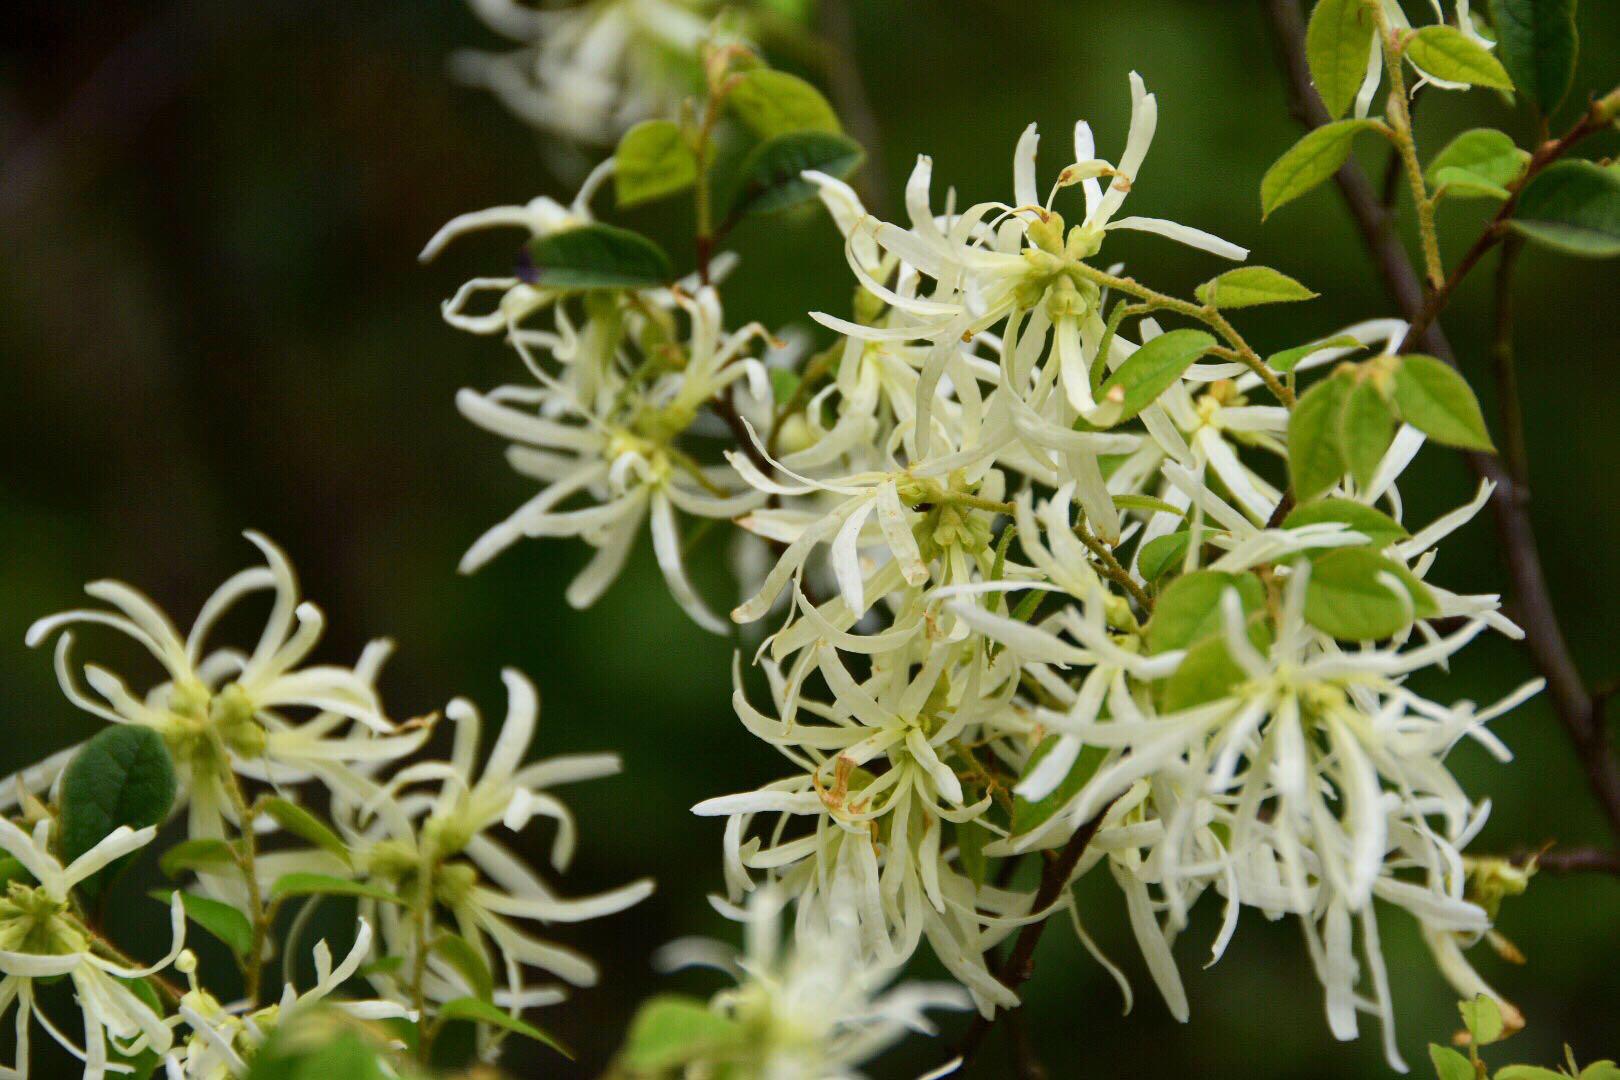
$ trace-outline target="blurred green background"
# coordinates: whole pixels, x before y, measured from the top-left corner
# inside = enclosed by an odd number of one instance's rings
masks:
[[[719,885],[720,823],[686,813],[693,801],[778,776],[778,762],[735,723],[728,702],[731,643],[701,633],[669,601],[646,548],[594,611],[570,611],[561,591],[586,554],[570,543],[526,542],[471,579],[453,569],[468,543],[530,493],[491,438],[457,416],[454,390],[521,380],[511,352],[443,325],[437,305],[465,276],[505,272],[512,235],[467,240],[427,269],[414,260],[425,238],[454,213],[566,191],[535,136],[485,96],[450,83],[443,62],[455,47],[500,44],[456,2],[11,0],[0,40],[0,675],[7,702],[1,770],[20,766],[96,728],[58,694],[47,655],[23,647],[29,621],[77,602],[83,581],[111,575],[139,584],[185,623],[212,587],[254,555],[238,532],[259,527],[286,546],[331,625],[321,656],[348,661],[369,636],[388,634],[401,644],[382,684],[395,715],[417,715],[462,692],[501,714],[500,666],[519,665],[543,687],[539,753],[610,748],[625,756],[626,774],[569,792],[583,822],[582,852],[563,890],[578,893],[652,873],[660,891],[633,912],[555,933],[599,958],[603,984],[540,1018],[582,1052],[577,1067],[513,1053],[517,1075],[594,1076],[638,1001],[658,989],[714,985],[652,974],[649,951],[684,932],[728,933],[703,898]],[[1065,164],[1073,119],[1091,119],[1105,157],[1119,153],[1128,113],[1127,71],[1139,70],[1160,99],[1159,136],[1132,199],[1133,210],[1207,227],[1322,291],[1322,300],[1247,322],[1267,351],[1391,310],[1331,189],[1284,209],[1262,230],[1256,188],[1264,167],[1296,137],[1258,5],[1247,0],[872,0],[853,4],[859,64],[877,109],[891,207],[917,152],[934,155],[937,191],[953,183],[965,202],[1008,195],[1013,141],[1031,119],[1047,133],[1042,177]],[[1029,1022],[1052,1075],[1375,1076],[1386,1072],[1371,1025],[1358,1044],[1333,1044],[1296,927],[1247,917],[1222,963],[1202,971],[1218,912],[1207,901],[1179,945],[1193,1007],[1187,1027],[1170,1021],[1145,975],[1111,886],[1086,885],[1090,925],[1135,981],[1139,1004],[1123,1019],[1114,985],[1063,929],[1045,936],[1029,993]],[[1611,611],[1620,599],[1614,364],[1620,321],[1615,263],[1579,263],[1528,251],[1522,267],[1519,336],[1542,554],[1575,651],[1596,687],[1615,677]],[[1530,965],[1512,969],[1477,950],[1481,967],[1531,1018],[1503,1053],[1552,1065],[1567,1040],[1583,1060],[1620,1053],[1620,879],[1542,879],[1501,918]],[[1503,768],[1467,746],[1454,759],[1467,785],[1496,804],[1479,851],[1608,840],[1552,712],[1535,702],[1495,725],[1519,757]],[[809,214],[737,230],[743,265],[725,287],[730,322],[803,323],[807,309],[847,310],[851,282],[830,224]],[[1405,1053],[1424,1072],[1423,1043],[1450,1035],[1456,1011],[1407,919],[1383,920]],[[1429,153],[1462,128],[1491,122],[1527,138],[1531,121],[1488,95],[1427,95],[1419,132]],[[1211,259],[1150,237],[1120,236],[1108,252],[1160,287],[1184,292],[1219,269]],[[1492,698],[1529,675],[1511,644],[1489,640],[1425,689],[1449,697]],[[1588,0],[1577,93],[1620,79],[1620,4]],[[1474,592],[1503,587],[1491,531],[1481,520],[1445,548],[1436,579]],[[1460,460],[1429,450],[1406,486],[1410,520],[1424,521],[1473,493]],[[1468,371],[1484,376],[1488,273],[1466,285],[1446,324]],[[915,1042],[879,1062],[875,1076],[907,1076],[936,1061],[942,1046]],[[1441,211],[1453,258],[1476,232],[1482,210]],[[654,209],[630,219],[681,249],[681,214]],[[721,608],[729,603],[713,540],[698,578]],[[1006,1074],[1006,1048],[992,1041],[976,1075]],[[152,926],[151,913],[119,909],[113,926]],[[538,829],[522,846],[538,862],[550,840]],[[1614,154],[1613,135],[1591,142],[1594,154]]]

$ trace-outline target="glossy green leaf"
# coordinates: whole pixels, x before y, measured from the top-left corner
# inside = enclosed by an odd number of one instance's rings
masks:
[[[1190,540],[1190,533],[1184,529],[1155,538],[1142,546],[1137,558],[1137,568],[1145,580],[1151,583],[1157,581],[1169,572],[1183,565]]]
[[[1353,384],[1344,395],[1337,427],[1341,456],[1347,470],[1361,489],[1368,486],[1394,437],[1396,422],[1391,409],[1372,379],[1363,379]]]
[[[407,904],[407,899],[387,889],[365,883],[322,874],[300,872],[283,875],[272,884],[267,897],[271,900],[280,900],[293,897],[312,895],[338,895],[372,899],[399,905]]]
[[[1111,400],[1113,394],[1122,393],[1120,421],[1130,419],[1150,405],[1198,359],[1215,346],[1215,339],[1209,334],[1199,330],[1179,329],[1155,337],[1138,349],[1117,368],[1102,385],[1098,396],[1104,401]]]
[[[1441,444],[1463,449],[1489,451],[1494,449],[1477,399],[1464,378],[1451,367],[1432,357],[1413,354],[1403,357],[1394,377],[1394,401],[1401,418]]]
[[[1553,163],[1530,181],[1523,191],[1510,223],[1512,228],[1537,243],[1573,255],[1598,258],[1620,255],[1620,169],[1603,167],[1587,161],[1567,160]]]
[[[510,1015],[498,1006],[475,997],[462,997],[445,1002],[438,1008],[438,1017],[443,1020],[466,1020],[518,1034],[549,1047],[572,1061],[573,1054],[557,1039],[541,1029]]]
[[[1336,119],[1343,116],[1353,102],[1365,77],[1372,47],[1375,24],[1372,14],[1362,0],[1321,0],[1312,11],[1306,34],[1306,55],[1312,79],[1331,117]]]
[[[60,856],[65,865],[85,853],[120,826],[138,829],[163,823],[171,808],[178,787],[172,761],[162,737],[151,728],[132,724],[110,725],[85,742],[70,760],[61,778]],[[87,896],[97,895],[103,882],[127,861],[126,857],[77,886]]]
[[[1577,0],[1490,0],[1490,8],[1497,36],[1497,52],[1519,91],[1532,101],[1543,114],[1551,114],[1568,94],[1574,75],[1579,42],[1576,20]]]
[[[1301,502],[1311,499],[1328,490],[1338,483],[1346,470],[1338,434],[1338,424],[1344,401],[1350,389],[1350,380],[1339,376],[1332,376],[1317,383],[1299,397],[1289,417],[1288,434],[1289,469],[1295,498]]]
[[[253,946],[253,928],[247,917],[233,906],[213,899],[189,893],[181,892],[180,896],[188,919],[225,944],[240,958],[251,954]],[[165,903],[169,903],[174,890],[155,890],[148,895]]]
[[[668,256],[652,241],[632,231],[609,225],[591,224],[536,238],[527,244],[520,255],[517,275],[524,281],[541,287],[561,289],[583,289],[653,288],[667,284],[674,274]]]
[[[776,136],[761,143],[750,152],[741,165],[738,191],[732,202],[732,212],[771,213],[788,209],[815,198],[818,190],[801,176],[804,171],[816,170],[841,179],[849,177],[865,158],[859,145],[845,136],[826,132],[807,131]]]
[[[346,864],[352,860],[347,846],[335,832],[306,809],[284,798],[272,797],[264,800],[259,804],[262,811],[266,813],[284,829],[318,848],[334,855]]]
[[[491,1002],[494,990],[494,979],[486,961],[477,949],[463,937],[455,933],[441,932],[433,940],[431,950],[445,959],[467,982],[473,989],[478,999]]]
[[[1010,829],[1012,835],[1023,835],[1043,824],[1066,805],[1093,778],[1106,756],[1106,749],[1090,745],[1083,747],[1064,779],[1044,798],[1033,801],[1015,797]],[[1026,777],[1057,745],[1060,736],[1051,735],[1046,737],[1030,756],[1021,775]]]
[[[1266,365],[1278,372],[1285,374],[1293,370],[1303,361],[1316,353],[1331,349],[1364,347],[1362,342],[1348,335],[1338,335],[1333,337],[1280,351],[1266,358]]]
[[[1455,28],[1447,25],[1430,25],[1417,30],[1406,42],[1406,56],[1415,65],[1427,74],[1446,81],[1506,90],[1513,90],[1513,82],[1499,60],[1490,51]]]
[[[809,131],[839,134],[842,129],[835,111],[816,87],[792,74],[767,68],[757,68],[744,73],[735,80],[726,98],[727,104],[742,122],[759,137],[767,139],[780,135]]]
[[[1461,133],[1436,154],[1427,169],[1428,185],[1449,198],[1470,198],[1485,197],[1505,200],[1509,196],[1508,186],[1518,181],[1523,174],[1530,155],[1499,130],[1480,128]]]
[[[1336,638],[1347,641],[1370,641],[1391,637],[1411,624],[1413,613],[1421,617],[1433,616],[1437,610],[1429,590],[1402,566],[1367,548],[1344,548],[1327,553],[1314,562],[1306,589],[1305,618],[1311,625]],[[1408,595],[1400,596],[1396,591],[1403,588]]]
[[[1169,584],[1156,600],[1153,615],[1146,629],[1146,638],[1150,653],[1159,653],[1188,647],[1197,641],[1218,632],[1221,627],[1221,598],[1228,589],[1237,588],[1247,613],[1256,610],[1264,603],[1264,587],[1253,574],[1234,575],[1210,570],[1199,570],[1179,577]]]
[[[1233,309],[1273,303],[1309,300],[1319,295],[1292,278],[1272,268],[1263,266],[1247,266],[1228,271],[1197,287],[1196,296],[1201,303],[1221,309]]]
[[[661,1075],[696,1060],[716,1056],[747,1039],[747,1030],[741,1023],[709,1008],[706,1002],[681,995],[659,995],[643,1005],[632,1022],[621,1057],[622,1063],[631,1073]]]
[[[184,841],[165,851],[159,860],[160,869],[168,877],[175,878],[188,871],[228,872],[235,871],[238,865],[235,850],[228,842],[218,838],[201,837]]]
[[[1476,1080],[1476,1074],[1473,1066],[1469,1059],[1454,1049],[1430,1043],[1429,1054],[1439,1080]]]
[[[1330,522],[1339,522],[1356,532],[1367,537],[1372,548],[1382,548],[1409,537],[1409,533],[1401,524],[1375,508],[1349,499],[1329,498],[1303,504],[1291,511],[1282,523],[1284,528],[1294,528]]]
[[[1359,133],[1376,128],[1374,120],[1350,119],[1332,122],[1310,131],[1275,162],[1264,175],[1260,189],[1263,217],[1267,217],[1281,206],[1300,197],[1332,177],[1348,158],[1355,138]]]
[[[693,185],[698,175],[698,164],[695,154],[679,126],[668,120],[655,119],[641,122],[629,129],[621,139],[615,153],[614,179],[617,202],[622,209],[680,192]]]

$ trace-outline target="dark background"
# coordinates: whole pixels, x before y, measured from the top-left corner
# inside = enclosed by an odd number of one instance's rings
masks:
[[[453,0],[328,3],[11,2],[0,22],[0,678],[6,703],[0,770],[22,765],[95,729],[57,693],[48,656],[22,645],[29,621],[77,602],[83,581],[112,575],[143,587],[185,624],[214,585],[254,556],[239,530],[259,527],[286,547],[331,623],[320,657],[348,662],[373,634],[400,641],[383,686],[394,715],[416,715],[464,692],[501,715],[500,666],[514,663],[538,679],[544,699],[537,753],[610,747],[624,754],[627,774],[567,792],[583,821],[581,853],[563,889],[578,893],[652,873],[660,892],[632,913],[555,932],[602,962],[603,985],[539,1017],[582,1051],[577,1068],[512,1054],[519,1075],[593,1076],[640,999],[661,988],[711,985],[654,976],[647,954],[674,935],[722,928],[703,898],[720,884],[720,825],[685,812],[699,798],[752,786],[782,770],[735,722],[728,704],[730,644],[699,631],[669,601],[646,547],[594,611],[570,611],[561,590],[586,553],[568,542],[526,542],[471,579],[453,570],[466,545],[531,491],[501,460],[499,443],[456,415],[454,390],[521,379],[511,352],[443,325],[436,306],[463,278],[508,266],[511,235],[464,242],[428,269],[414,255],[438,225],[458,212],[565,192],[536,138],[492,101],[447,80],[443,60],[454,47],[498,43]],[[1092,119],[1104,157],[1123,145],[1131,68],[1159,95],[1162,122],[1132,209],[1209,228],[1324,292],[1321,300],[1247,323],[1263,350],[1291,345],[1390,308],[1331,189],[1284,209],[1262,230],[1256,188],[1264,167],[1296,138],[1258,6],[1243,0],[873,2],[855,3],[859,60],[880,117],[892,205],[915,153],[934,155],[937,191],[954,182],[965,202],[1007,196],[1015,137],[1032,118],[1047,132],[1042,181],[1065,163],[1072,120]],[[1115,987],[1063,929],[1046,935],[1029,995],[1030,1022],[1053,1075],[1372,1076],[1386,1071],[1370,1022],[1360,1043],[1334,1045],[1296,927],[1247,917],[1222,963],[1201,971],[1218,912],[1206,903],[1179,947],[1193,1008],[1189,1026],[1171,1022],[1143,970],[1111,886],[1085,885],[1089,923],[1136,982],[1138,1008],[1122,1020]],[[1611,612],[1620,593],[1613,364],[1620,327],[1616,267],[1529,252],[1522,265],[1519,338],[1542,555],[1575,652],[1597,687],[1615,677]],[[1500,1054],[1553,1065],[1567,1040],[1583,1060],[1620,1053],[1620,880],[1544,878],[1504,911],[1500,926],[1530,957],[1522,970],[1473,954],[1531,1022]],[[1495,725],[1519,757],[1503,768],[1466,746],[1454,759],[1467,786],[1496,804],[1478,851],[1607,839],[1551,710],[1537,701]],[[802,323],[806,309],[846,310],[852,283],[828,222],[807,216],[736,233],[744,264],[725,289],[731,322]],[[1405,1053],[1424,1072],[1423,1043],[1449,1036],[1456,1012],[1406,918],[1383,919]],[[1483,640],[1425,690],[1485,701],[1529,676],[1511,644]],[[1418,120],[1426,154],[1466,127],[1489,122],[1526,137],[1530,119],[1483,95],[1427,95]],[[1219,270],[1211,259],[1149,237],[1120,237],[1108,249],[1148,281],[1180,293]],[[1620,75],[1620,4],[1588,0],[1578,89],[1608,90]],[[1436,580],[1476,592],[1504,585],[1489,526],[1481,520],[1445,547]],[[1417,523],[1471,495],[1472,483],[1456,456],[1426,450],[1405,489]],[[1465,286],[1446,324],[1486,402],[1487,272]],[[1452,259],[1478,230],[1480,203],[1440,212]],[[879,1063],[874,1075],[911,1076],[942,1049],[917,1043]],[[629,219],[680,248],[681,215],[652,210]],[[698,579],[720,608],[729,604],[712,541]],[[980,1075],[1003,1073],[1005,1052],[992,1043]],[[113,927],[153,926],[147,915],[119,909]],[[539,863],[550,839],[538,828],[523,847]],[[1612,135],[1588,145],[1612,155]]]

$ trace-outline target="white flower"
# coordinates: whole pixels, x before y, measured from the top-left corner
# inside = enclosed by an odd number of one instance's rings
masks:
[[[1384,44],[1377,32],[1372,35],[1372,42],[1365,76],[1354,103],[1354,115],[1359,118],[1367,117],[1384,74]],[[1473,43],[1487,49],[1494,49],[1494,42],[1480,33],[1473,23],[1470,0],[1455,0],[1455,27]],[[1471,84],[1441,79],[1419,67],[1408,54],[1405,58],[1419,77],[1408,86],[1408,93],[1413,94],[1425,84],[1448,90],[1468,90]],[[1379,0],[1392,32],[1412,31],[1412,24],[1398,0]],[[1439,26],[1448,22],[1441,0],[1429,0]]]
[[[17,1066],[6,1075],[28,1077],[30,1020],[33,1016],[60,1045],[84,1063],[84,1080],[98,1080],[121,1067],[108,1061],[109,1041],[116,1051],[129,1057],[148,1047],[161,1055],[171,1046],[171,1034],[162,1017],[121,980],[140,980],[170,965],[184,944],[185,916],[178,892],[170,901],[172,947],[156,964],[138,968],[98,953],[101,944],[73,913],[69,891],[108,864],[147,845],[156,833],[151,827],[136,831],[122,825],[64,868],[50,850],[51,819],[40,820],[30,835],[9,820],[0,817],[0,848],[21,863],[37,884],[13,880],[0,904],[0,1013],[16,1005]],[[80,1009],[84,1030],[82,1046],[59,1029],[36,1006],[34,980],[68,976]]]

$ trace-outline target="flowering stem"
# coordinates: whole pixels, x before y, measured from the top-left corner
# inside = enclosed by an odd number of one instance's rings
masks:
[[[1153,601],[1136,582],[1107,545],[1090,533],[1083,522],[1077,522],[1074,531],[1081,541],[1103,565],[1104,574],[1125,589],[1145,612],[1152,612]]]
[[[273,914],[266,911],[256,870],[256,838],[252,827],[257,809],[247,802],[235,773],[229,767],[228,753],[216,734],[214,739],[227,796],[237,816],[241,845],[241,868],[252,916],[252,948],[244,966],[245,997],[254,1007],[258,1004],[265,946]]]
[[[1429,195],[1417,153],[1403,70],[1404,39],[1392,28],[1382,4],[1372,0],[1364,0],[1375,21],[1382,40],[1385,70],[1390,84],[1387,110],[1389,115],[1385,132],[1392,140],[1400,156],[1411,190],[1417,215],[1421,244],[1430,287],[1436,290],[1442,289],[1445,278],[1435,222],[1435,202]]]
[[[86,924],[82,924],[82,929],[92,940],[97,948],[111,959],[131,969],[138,969],[146,966],[122,950],[109,939]],[[144,981],[152,986],[172,1004],[178,1004],[185,992],[161,975],[154,973],[144,977]]]

